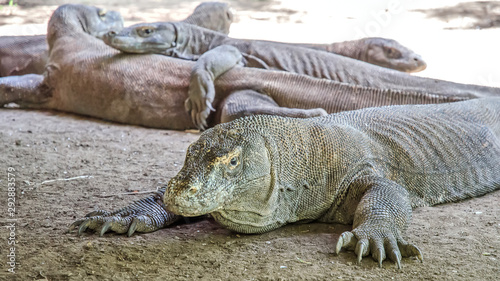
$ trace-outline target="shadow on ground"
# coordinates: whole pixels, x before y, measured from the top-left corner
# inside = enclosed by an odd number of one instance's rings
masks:
[[[477,2],[470,2],[460,3],[454,6],[432,9],[425,9],[427,10],[419,9],[413,11],[425,13],[428,18],[435,18],[447,22],[454,20],[461,20],[463,24],[460,26],[450,27],[446,29],[483,29],[500,27],[500,2],[496,1],[479,1]],[[472,23],[468,22],[472,19]]]

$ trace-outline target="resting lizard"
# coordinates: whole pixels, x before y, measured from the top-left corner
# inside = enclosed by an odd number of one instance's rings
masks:
[[[369,37],[360,39],[341,42],[337,42],[330,44],[294,44],[294,45],[318,49],[363,61],[380,66],[409,73],[422,71],[426,69],[427,65],[420,55],[392,39],[376,37]]]
[[[132,235],[135,231],[148,232],[167,226],[181,216],[197,216],[209,214],[224,227],[241,233],[260,233],[273,230],[289,223],[315,221],[353,225],[353,230],[342,233],[334,247],[337,253],[343,248],[354,250],[359,260],[370,254],[381,266],[386,257],[395,262],[400,269],[402,257],[414,256],[423,261],[422,254],[418,247],[404,240],[403,235],[410,222],[413,208],[457,201],[482,195],[500,188],[500,97],[436,105],[411,105],[370,108],[334,114],[322,117],[303,119],[274,116],[253,116],[218,125],[202,134],[198,140],[189,146],[183,167],[164,189],[115,212],[97,211],[72,224],[70,228],[78,227],[79,234],[87,228],[96,230],[102,235],[109,230]]]

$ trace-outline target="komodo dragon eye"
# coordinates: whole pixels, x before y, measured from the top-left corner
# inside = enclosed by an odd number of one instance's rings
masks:
[[[139,30],[139,35],[145,37],[149,36],[154,33],[154,29],[152,28],[146,27]]]
[[[237,157],[233,157],[232,159],[231,157],[230,164],[232,166],[236,166],[238,164],[238,160]]]
[[[103,9],[99,10],[98,13],[99,17],[101,17],[102,18],[106,16],[107,11]]]
[[[401,58],[402,56],[401,52],[393,48],[389,47],[384,47],[384,51],[385,51],[387,57],[390,58]]]
[[[233,175],[237,173],[241,170],[241,148],[238,148],[219,158],[218,161],[224,165],[226,169],[226,173]]]

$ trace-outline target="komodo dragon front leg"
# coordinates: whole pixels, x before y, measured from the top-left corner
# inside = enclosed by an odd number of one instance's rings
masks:
[[[115,211],[111,212],[100,210],[89,213],[84,218],[74,222],[69,229],[70,231],[78,227],[78,234],[80,235],[87,229],[92,229],[97,231],[101,236],[110,230],[121,234],[126,232],[129,237],[135,232],[152,232],[165,227],[177,221],[177,220],[182,217],[167,211],[163,202],[163,195],[166,188],[162,188],[152,195],[136,201],[130,205]]]
[[[416,256],[420,261],[424,261],[421,251],[414,245],[410,244],[403,239],[402,235],[406,230],[411,219],[412,210],[408,191],[400,185],[390,180],[384,178],[371,176],[363,176],[352,182],[350,188],[357,196],[362,195],[354,211],[353,224],[353,230],[342,233],[335,247],[335,251],[338,255],[341,249],[352,250],[357,256],[358,262],[361,262],[362,258],[371,254],[372,258],[382,267],[382,262],[387,258],[396,263],[397,267],[401,269],[401,258]]]
[[[201,129],[207,128],[206,121],[211,111],[215,111],[212,105],[215,98],[215,88],[213,83],[216,79],[227,71],[238,65],[242,65],[244,58],[236,47],[229,45],[223,45],[210,50],[199,57],[191,73],[188,95],[190,96],[186,101],[185,108],[191,115],[193,122]],[[281,107],[271,98],[255,91],[251,90],[246,90],[231,94],[219,107],[223,110],[218,114],[222,117],[216,118],[223,122],[227,122],[243,116],[247,116],[261,114],[304,118],[322,116],[328,113],[322,108],[311,109],[289,108]]]

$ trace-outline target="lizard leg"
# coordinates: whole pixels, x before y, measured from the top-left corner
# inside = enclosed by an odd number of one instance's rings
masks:
[[[415,256],[421,261],[423,260],[422,253],[416,246],[405,241],[402,237],[402,232],[406,229],[411,218],[412,212],[408,193],[406,189],[396,183],[384,178],[362,177],[354,182],[349,188],[360,191],[366,190],[357,206],[354,216],[353,230],[341,234],[336,246],[336,252],[339,253],[342,248],[353,250],[358,257],[358,262],[361,262],[362,257],[371,254],[372,258],[381,266],[386,257],[395,262],[398,268],[401,269],[401,257]]]
[[[47,96],[42,93],[43,75],[33,74],[26,74],[28,75],[14,76],[9,76],[0,78],[0,105],[4,105],[10,103],[17,103],[21,105],[37,104],[41,103],[46,100]]]
[[[78,228],[78,234],[81,235],[87,228],[98,232],[101,236],[109,230],[119,233],[126,233],[129,237],[135,232],[152,232],[165,227],[176,221],[181,217],[167,211],[163,202],[163,195],[166,189],[162,188],[157,193],[134,202],[130,205],[112,212],[101,210],[95,211],[88,214],[83,218],[76,221],[69,226],[69,231]]]
[[[186,110],[190,113],[193,122],[198,128],[203,129],[207,127],[206,119],[214,109],[212,106],[215,96],[214,80],[221,75],[235,66],[242,63],[243,57],[237,48],[227,45],[222,45],[204,53],[199,58],[192,70],[189,88],[188,97],[185,103]]]
[[[241,117],[260,114],[267,115],[274,115],[299,118],[307,118],[327,115],[327,112],[323,108],[304,109],[280,107],[271,97],[264,95],[252,90],[243,90],[232,93],[220,104],[220,119],[222,123],[231,121]]]

